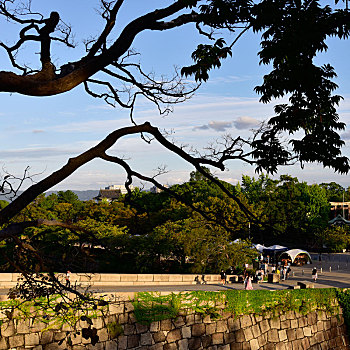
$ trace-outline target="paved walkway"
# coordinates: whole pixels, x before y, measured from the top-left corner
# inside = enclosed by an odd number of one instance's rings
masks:
[[[301,267],[292,267],[292,271],[288,280],[277,283],[254,283],[253,288],[257,290],[277,290],[286,289],[290,286],[297,285],[297,281],[307,281],[312,282],[311,270],[315,265],[318,269],[318,281],[314,284],[315,288],[329,288],[333,287],[340,288],[350,288],[350,253],[337,254],[322,255],[323,262],[315,261],[312,264]],[[141,286],[103,286],[92,288],[93,291],[110,293],[117,292],[160,291],[188,291],[197,290],[214,291],[236,289],[244,289],[242,282],[223,285],[219,284],[177,285],[149,286],[145,285]],[[9,291],[5,289],[0,289],[0,295],[6,295]]]

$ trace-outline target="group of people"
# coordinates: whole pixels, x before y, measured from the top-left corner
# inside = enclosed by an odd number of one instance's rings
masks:
[[[289,264],[282,265],[273,265],[272,268],[272,273],[276,273],[280,275],[281,280],[286,280],[289,278],[291,271],[291,269],[290,264]]]

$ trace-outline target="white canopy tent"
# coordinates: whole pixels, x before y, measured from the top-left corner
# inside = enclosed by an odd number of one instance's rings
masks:
[[[280,255],[280,259],[282,259],[284,255],[286,255],[290,257],[292,263],[294,263],[295,259],[300,255],[302,255],[307,256],[310,262],[312,261],[312,259],[310,255],[307,251],[299,249],[292,249],[284,252]]]

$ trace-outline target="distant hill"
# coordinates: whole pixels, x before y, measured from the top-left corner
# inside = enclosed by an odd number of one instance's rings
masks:
[[[76,190],[71,190],[78,195],[79,200],[84,201],[86,201],[91,200],[98,195],[99,191],[100,190],[86,190],[82,191]],[[48,195],[49,195],[53,193],[58,193],[58,191],[49,191],[45,193]],[[1,195],[0,196],[0,200],[8,200],[5,196]],[[20,191],[19,194],[21,193]]]

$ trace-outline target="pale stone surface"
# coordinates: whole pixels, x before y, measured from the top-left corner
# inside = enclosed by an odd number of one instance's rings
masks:
[[[286,330],[279,330],[278,333],[278,335],[280,342],[284,342],[283,341],[287,340],[287,335]]]
[[[181,339],[183,340],[179,340],[178,345],[178,349],[181,350],[188,350],[188,340],[186,339]]]
[[[257,339],[252,339],[252,341],[251,339],[249,343],[250,345],[250,349],[253,350],[258,350],[259,348],[259,344]]]
[[[183,327],[181,330],[182,334],[182,338],[190,338],[191,336],[191,327],[187,326],[188,327]]]
[[[16,335],[8,338],[10,348],[19,347],[23,346],[24,344],[24,335]]]
[[[223,333],[216,333],[212,335],[212,344],[215,345],[219,344],[223,344]]]
[[[156,322],[152,322],[150,325],[150,330],[151,332],[155,332],[159,331],[160,327],[160,322],[158,321]]]
[[[1,326],[1,335],[4,337],[8,337],[12,336],[16,334],[16,332],[13,321],[8,322],[4,323]]]
[[[309,337],[312,335],[311,327],[305,327],[303,328],[304,336]]]
[[[0,349],[3,350],[8,350],[9,347],[7,343],[5,338],[4,337],[0,337]]]
[[[24,339],[25,337],[25,346],[32,346],[39,345],[39,337],[38,333],[31,333],[29,334],[25,334]]]

